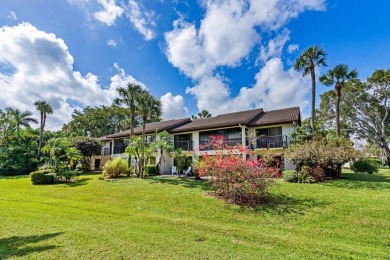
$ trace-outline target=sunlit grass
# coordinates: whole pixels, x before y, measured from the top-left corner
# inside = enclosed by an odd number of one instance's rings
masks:
[[[67,259],[128,259],[219,259],[236,258],[241,259],[334,258],[390,259],[390,170],[371,175],[344,174],[342,179],[319,184],[299,184],[279,182],[272,188],[271,204],[253,209],[247,209],[227,204],[220,200],[204,195],[209,188],[207,183],[195,180],[159,177],[147,179],[120,179],[108,182],[98,180],[98,175],[82,175],[80,183],[45,186],[32,186],[28,177],[9,177],[0,179],[0,258]]]

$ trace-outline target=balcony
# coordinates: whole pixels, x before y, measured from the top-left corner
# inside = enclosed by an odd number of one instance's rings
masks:
[[[287,137],[286,135],[280,135],[278,136],[262,136],[258,137],[256,144],[256,148],[260,149],[279,148],[288,148]]]
[[[114,145],[114,149],[113,154],[121,154],[125,152],[126,146],[117,146],[115,147]]]
[[[174,144],[174,149],[178,149],[179,148],[184,151],[193,151],[193,141],[175,141]]]
[[[234,139],[226,139],[223,141],[223,145],[224,147],[228,146],[232,147],[233,146],[241,145],[242,141],[242,138],[236,138]],[[209,141],[200,141],[200,151],[211,150],[215,150],[215,148],[211,145],[206,145],[209,144]]]
[[[110,148],[104,148],[101,150],[101,154],[102,156],[111,155],[111,151]]]

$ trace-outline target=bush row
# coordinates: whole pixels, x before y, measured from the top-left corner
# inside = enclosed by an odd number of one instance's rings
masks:
[[[56,174],[51,171],[53,170],[39,170],[30,173],[31,180],[33,184],[50,184],[54,183],[56,175]]]

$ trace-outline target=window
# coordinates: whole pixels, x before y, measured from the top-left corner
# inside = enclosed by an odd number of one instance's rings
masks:
[[[267,128],[257,129],[256,131],[256,135],[259,136],[281,136],[282,134],[282,127],[273,127],[271,128]]]

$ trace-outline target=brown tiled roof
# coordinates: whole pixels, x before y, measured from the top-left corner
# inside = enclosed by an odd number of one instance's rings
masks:
[[[148,134],[155,133],[156,131],[161,132],[166,130],[168,131],[173,128],[179,126],[180,126],[189,122],[191,122],[191,118],[185,118],[181,119],[177,119],[158,122],[155,122],[146,124],[145,133]],[[106,138],[110,138],[127,137],[130,135],[130,130],[126,130],[126,131],[121,132],[107,136],[106,137]],[[134,128],[134,135],[138,135],[142,134],[142,124],[141,126]]]
[[[256,117],[263,112],[263,108],[258,108],[260,109],[256,109],[231,113],[218,115],[218,116],[202,119],[197,119],[191,122],[175,128],[169,132],[175,133],[192,131],[196,130],[200,130],[213,129],[222,127],[237,126],[240,124],[245,125],[247,124]]]
[[[248,126],[263,126],[275,124],[290,123],[294,121],[296,121],[299,125],[301,122],[300,110],[299,107],[292,107],[290,108],[281,109],[277,110],[273,110],[262,113],[255,118],[250,122],[249,121]]]

